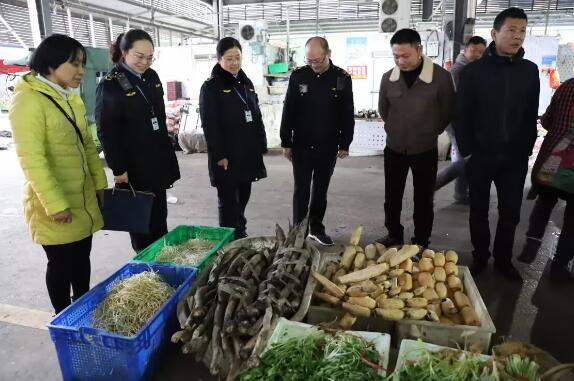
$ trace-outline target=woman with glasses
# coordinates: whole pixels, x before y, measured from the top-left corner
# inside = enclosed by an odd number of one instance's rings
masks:
[[[137,253],[167,233],[167,211],[166,192],[180,177],[178,162],[167,131],[163,88],[157,73],[150,67],[153,61],[154,47],[152,39],[146,31],[133,29],[120,35],[110,49],[110,57],[115,66],[98,87],[96,97],[96,119],[99,137],[102,143],[107,163],[112,170],[116,184],[129,184],[137,190],[154,192],[155,197],[151,215],[150,229],[148,234],[130,233],[132,246]]]
[[[247,236],[245,210],[250,197],[252,182],[267,177],[262,155],[267,151],[267,141],[257,95],[251,81],[241,68],[242,58],[242,51],[240,43],[235,38],[227,37],[220,40],[216,49],[218,63],[214,66],[211,77],[204,82],[200,94],[200,115],[208,149],[208,162],[211,184],[218,189],[219,226],[235,228],[235,238],[243,238]]]

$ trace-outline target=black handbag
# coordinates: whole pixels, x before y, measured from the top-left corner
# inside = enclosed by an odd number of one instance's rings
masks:
[[[103,230],[124,231],[124,232],[148,234],[150,230],[151,214],[155,196],[152,192],[135,191],[129,183],[129,189],[124,189],[116,187],[112,188],[104,189],[104,199],[101,211],[104,221],[104,225]]]

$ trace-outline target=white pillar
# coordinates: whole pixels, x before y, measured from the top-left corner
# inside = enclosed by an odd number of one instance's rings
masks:
[[[109,18],[109,29],[110,41],[113,43],[115,41],[114,36],[113,23],[112,18]]]
[[[74,32],[72,20],[71,11],[69,7],[66,10],[67,14],[68,24],[68,33],[70,37],[74,38]]]
[[[96,41],[93,16],[90,12],[89,17],[90,31],[92,47],[96,48]]]
[[[42,41],[40,29],[37,9],[35,0],[27,0],[27,3],[32,33],[34,47],[37,47]]]

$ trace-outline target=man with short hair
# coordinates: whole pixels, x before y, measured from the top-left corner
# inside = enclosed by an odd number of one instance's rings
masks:
[[[513,7],[503,11],[496,16],[491,34],[493,40],[480,60],[470,64],[461,72],[457,100],[457,119],[454,125],[457,140],[461,154],[465,157],[472,155],[466,167],[470,190],[470,226],[471,240],[474,248],[472,270],[475,275],[482,273],[487,267],[490,255],[489,209],[491,183],[496,184],[499,216],[493,250],[495,269],[508,279],[522,281],[521,276],[511,262],[516,227],[519,223],[524,184],[528,168],[528,160],[537,136],[537,122],[540,84],[537,65],[523,58],[524,54],[523,44],[527,27],[527,16],[523,10]]]
[[[345,159],[348,155],[349,147],[353,139],[354,127],[354,109],[351,77],[343,70],[332,63],[330,58],[331,54],[327,40],[321,37],[312,37],[306,42],[305,59],[307,65],[294,71],[291,75],[285,100],[280,131],[281,143],[284,156],[292,162],[294,178],[293,213],[293,223],[299,224],[309,212],[310,238],[325,246],[333,245],[332,239],[327,235],[322,221],[326,212],[328,187],[338,158]]]
[[[468,204],[468,185],[465,173],[465,167],[466,163],[465,158],[460,155],[453,128],[451,124],[445,129],[448,135],[451,143],[451,164],[440,171],[437,176],[435,192],[455,179],[455,188],[454,199],[459,203],[464,204]],[[473,36],[468,41],[465,46],[464,52],[459,54],[451,70],[451,74],[457,88],[460,78],[460,73],[466,65],[481,58],[487,44],[486,40],[479,36]]]
[[[419,32],[411,29],[401,29],[390,40],[396,66],[382,76],[379,97],[379,112],[385,124],[386,138],[386,146],[384,153],[385,191],[385,225],[389,234],[377,241],[387,246],[400,245],[404,240],[403,233],[404,229],[400,221],[403,195],[409,168],[412,172],[414,192],[414,236],[411,241],[423,247],[428,247],[434,218],[433,199],[438,160],[437,139],[450,122],[453,109],[454,87],[450,73],[423,55]]]

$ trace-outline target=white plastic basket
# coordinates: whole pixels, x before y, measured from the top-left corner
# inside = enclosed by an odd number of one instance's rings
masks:
[[[288,320],[284,318],[280,318],[271,336],[268,341],[264,351],[268,350],[273,344],[292,337],[298,337],[307,335],[319,331],[319,327],[312,325]],[[386,375],[390,354],[390,343],[391,339],[390,335],[384,333],[355,331],[347,331],[346,333],[360,337],[374,344],[375,348],[383,360],[383,366],[384,370],[380,370],[380,375]]]
[[[369,156],[382,155],[385,147],[386,136],[382,120],[368,120],[356,119],[355,124],[354,135],[352,144],[350,146],[350,156]]]

